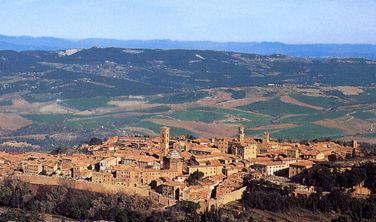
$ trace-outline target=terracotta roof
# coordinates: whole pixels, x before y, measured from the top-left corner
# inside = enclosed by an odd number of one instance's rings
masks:
[[[313,164],[313,162],[311,161],[297,161],[299,162],[291,163],[290,166],[304,166],[302,167],[312,166]]]

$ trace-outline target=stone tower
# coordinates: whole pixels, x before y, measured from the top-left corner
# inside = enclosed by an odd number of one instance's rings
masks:
[[[245,132],[244,134],[245,131],[243,126],[240,126],[238,130],[238,141],[239,143],[243,143],[244,141],[244,136]]]
[[[183,170],[183,159],[182,157],[177,150],[173,149],[174,150],[171,150],[163,160],[163,169],[169,169],[175,171],[179,173],[179,175],[182,174]]]
[[[160,130],[160,140],[161,158],[159,159],[163,160],[163,157],[165,157],[169,151],[169,147],[170,129],[167,127],[162,127]]]
[[[264,132],[262,138],[262,144],[265,145],[269,144],[270,140],[270,136],[269,132]]]
[[[358,148],[358,144],[357,140],[353,139],[352,142],[352,148]]]

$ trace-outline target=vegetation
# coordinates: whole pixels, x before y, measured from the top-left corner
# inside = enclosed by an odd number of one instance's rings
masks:
[[[147,213],[155,206],[149,199],[136,196],[131,196],[120,193],[113,195],[109,195],[71,189],[61,186],[57,187],[53,186],[35,185],[28,184],[12,180],[7,180],[0,186],[0,205],[12,208],[22,209],[31,212],[36,212],[61,215],[78,220],[89,220],[136,221],[146,221],[146,217],[152,217],[152,213]],[[21,221],[24,214],[13,214],[8,211],[4,217],[14,219]]]
[[[368,111],[359,111],[361,112],[357,112],[352,114],[350,114],[354,117],[358,119],[360,119],[364,120],[376,118],[376,116],[374,112]]]
[[[127,195],[122,193],[112,194],[104,194],[72,189],[61,186],[35,185],[8,179],[1,183],[0,190],[0,205],[9,208],[6,212],[0,215],[0,221],[46,221],[40,214],[50,214],[59,215],[77,220],[90,220],[146,222],[185,221],[189,221],[193,222],[200,221],[220,221],[219,218],[234,218],[231,212],[226,212],[222,210],[214,212],[206,212],[202,214],[197,213],[200,204],[189,201],[178,201],[175,205],[163,210],[158,208],[150,199],[134,195]]]
[[[221,120],[226,118],[227,117],[223,114],[208,111],[188,110],[176,110],[178,111],[174,111],[170,114],[168,116],[172,117],[179,120],[188,121],[198,121],[207,123],[211,123],[216,120]]]
[[[1,100],[0,102],[0,106],[9,106],[13,104],[14,103],[10,100]]]
[[[200,171],[196,171],[191,174],[189,176],[186,180],[190,185],[197,185],[199,180],[202,178],[203,178],[204,174],[204,173]]]
[[[150,121],[141,121],[139,122],[130,126],[135,127],[139,127],[149,129],[156,133],[157,134],[159,134],[161,126],[162,128],[163,126],[164,125],[157,124]],[[198,137],[198,135],[197,134],[183,128],[169,126],[170,130],[170,135],[173,136],[188,135],[186,134],[192,135],[196,137]]]
[[[67,107],[75,109],[80,110],[80,111],[89,110],[101,107],[114,107],[113,105],[109,105],[108,103],[111,99],[110,97],[98,96],[97,97],[89,98],[82,98],[66,100],[66,101],[59,103]]]
[[[246,190],[243,194],[241,202],[244,208],[254,208],[277,212],[288,212],[294,209],[303,208],[311,211],[334,212],[341,214],[341,217],[350,218],[350,221],[360,221],[364,219],[367,219],[372,221],[376,219],[376,199],[374,195],[372,195],[366,199],[362,199],[352,198],[349,192],[339,188],[332,189],[328,194],[323,195],[319,192],[313,193],[309,195],[302,195],[300,194],[296,196],[293,194],[294,188],[278,185],[262,180],[257,181],[250,178],[252,177],[246,177],[243,184],[247,186]],[[324,186],[331,181],[325,180]],[[354,181],[352,182],[356,183],[359,181]],[[352,177],[346,177],[350,179]]]
[[[277,97],[266,101],[256,102],[245,106],[237,107],[238,108],[243,110],[256,112],[265,114],[269,114],[275,116],[281,116],[289,114],[310,114],[317,113],[318,111],[314,109],[297,105],[288,103],[282,102],[279,97]]]
[[[309,186],[314,186],[322,188],[325,191],[331,191],[337,188],[351,188],[364,182],[364,186],[370,189],[372,193],[376,194],[376,183],[373,182],[376,180],[376,165],[372,163],[366,163],[359,166],[353,166],[350,171],[348,169],[341,173],[334,164],[334,166],[325,164],[321,164],[315,165],[311,168],[302,172],[302,173],[294,178],[295,181],[302,183]]]
[[[35,121],[41,123],[53,123],[62,122],[76,116],[69,114],[22,114],[20,115],[30,120]]]
[[[30,95],[50,95],[56,99],[89,98],[100,96],[152,95],[163,93],[168,93],[191,90],[220,87],[263,86],[269,83],[283,83],[287,80],[293,80],[292,84],[301,84],[312,85],[316,83],[328,85],[342,85],[369,86],[376,70],[376,65],[361,59],[326,59],[320,60],[292,58],[287,56],[273,55],[268,56],[239,53],[236,58],[232,52],[201,50],[157,50],[143,49],[141,53],[133,54],[124,52],[123,48],[92,48],[85,49],[70,56],[59,56],[55,53],[48,53],[44,51],[31,51],[17,52],[3,50],[0,54],[4,59],[0,67],[0,71],[12,79],[18,76],[18,81],[11,81],[7,87],[0,87],[0,95],[28,90]],[[178,101],[194,101],[203,97],[192,94],[187,98],[182,94],[174,99],[164,98],[159,102],[166,103],[174,103]],[[363,102],[371,102],[373,92],[367,92],[363,96],[370,95]],[[242,97],[243,92],[234,92],[236,98]],[[112,62],[117,64],[116,70],[107,63]],[[271,73],[278,73],[278,75],[266,75]],[[353,100],[360,101],[355,95]],[[196,55],[200,55],[203,59],[198,59]]]
[[[235,99],[242,99],[246,97],[246,91],[244,90],[239,90],[227,89],[224,91],[232,94],[232,98]]]
[[[337,99],[333,97],[312,96],[303,95],[299,94],[293,94],[289,96],[299,101],[307,104],[316,106],[320,107],[329,108],[333,108],[341,104],[338,99]]]
[[[336,137],[344,135],[341,130],[325,128],[313,124],[315,121],[342,117],[348,114],[368,122],[375,118],[372,108],[376,102],[376,89],[371,85],[376,69],[376,64],[363,59],[307,59],[293,58],[282,55],[262,55],[204,50],[139,50],[134,54],[122,48],[91,48],[82,50],[70,56],[59,56],[57,52],[35,51],[16,52],[12,51],[0,51],[0,57],[4,58],[0,66],[0,71],[7,84],[0,85],[0,94],[3,96],[0,105],[11,105],[11,99],[22,97],[30,103],[39,102],[56,102],[71,111],[87,111],[94,112],[97,108],[108,113],[83,116],[64,114],[27,114],[27,110],[22,110],[22,116],[33,121],[31,125],[12,131],[3,130],[9,137],[38,134],[60,135],[77,134],[81,141],[92,136],[104,137],[118,133],[119,129],[131,126],[143,126],[157,133],[156,124],[141,122],[147,118],[153,118],[152,114],[172,112],[172,116],[161,114],[157,118],[174,118],[183,120],[211,122],[218,120],[226,124],[243,125],[247,128],[246,135],[254,135],[260,132],[248,130],[263,125],[290,123],[298,125],[291,129],[271,129],[272,136],[285,137],[290,133],[296,133],[292,139],[329,137]],[[157,104],[177,104],[194,102],[208,96],[215,97],[218,90],[227,92],[235,99],[244,98],[248,95],[262,96],[270,100],[250,104],[236,109],[229,109],[202,107],[174,112],[169,109],[176,106],[163,105],[133,111],[151,114],[140,117],[130,117],[129,111],[118,108],[111,110],[112,106],[107,103],[112,99],[146,101]],[[315,90],[320,90],[321,96],[316,97],[305,94],[299,90],[283,87],[265,87],[269,82],[278,86],[288,83],[302,88],[307,86]],[[309,104],[324,107],[326,111],[321,111],[280,101],[280,95],[288,95],[297,100]],[[339,89],[330,86],[355,86],[364,92],[357,95],[344,95]],[[28,107],[33,107],[33,112],[44,104],[24,104]],[[176,128],[179,134],[193,134],[187,130]],[[56,145],[58,141],[48,139],[43,145],[52,144]],[[327,88],[313,87],[314,83],[319,83]],[[366,137],[371,137],[375,135],[371,131],[368,135],[360,135]],[[300,115],[286,118],[279,118],[292,114]],[[212,93],[208,90],[215,88]]]
[[[92,129],[99,128],[105,126],[105,127],[119,125],[124,122],[127,122],[129,119],[125,118],[110,116],[104,116],[106,117],[101,117],[87,118],[76,120],[71,120],[66,123],[71,126],[77,127],[94,128]],[[133,119],[130,119],[132,123]],[[138,121],[138,120],[139,119],[135,120]]]
[[[279,122],[282,123],[289,123],[300,124],[304,124],[308,122],[313,122],[325,119],[334,119],[342,117],[349,113],[348,111],[334,111],[332,112],[322,112],[311,114],[304,114],[296,116],[293,116],[281,119]]]
[[[101,139],[94,137],[90,139],[89,144],[90,145],[101,145],[103,142]]]
[[[297,127],[287,129],[283,129],[277,132],[271,133],[271,136],[275,138],[299,139],[305,138],[306,139],[324,138],[329,137],[334,138],[339,137],[344,135],[342,131],[340,129],[323,127],[323,126],[308,123]]]

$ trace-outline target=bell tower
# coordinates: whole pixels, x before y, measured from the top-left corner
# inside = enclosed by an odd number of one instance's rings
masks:
[[[266,145],[269,144],[270,140],[270,136],[269,132],[264,132],[263,135],[262,140],[262,144]]]
[[[160,143],[161,155],[161,159],[162,161],[164,156],[165,157],[169,151],[169,145],[170,133],[170,129],[167,127],[162,127],[160,130]]]
[[[243,143],[244,141],[244,136],[245,132],[244,134],[245,131],[243,126],[240,126],[238,129],[238,141],[239,143]]]

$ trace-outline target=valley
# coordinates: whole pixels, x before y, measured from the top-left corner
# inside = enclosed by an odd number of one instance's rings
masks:
[[[169,126],[176,135],[211,136],[235,136],[238,125],[244,125],[247,136],[258,137],[265,131],[270,132],[272,138],[296,140],[307,139],[349,139],[356,137],[359,141],[375,142],[376,112],[376,93],[375,82],[368,81],[376,78],[376,65],[372,60],[358,59],[334,59],[318,60],[294,58],[281,55],[261,56],[263,55],[197,50],[159,50],[107,48],[89,48],[91,49],[52,51],[28,51],[22,52],[0,51],[0,143],[9,151],[20,151],[30,149],[37,151],[51,150],[59,146],[75,145],[94,137],[104,138],[116,135],[157,135],[161,126]],[[9,141],[24,142],[31,145],[26,148],[9,146]]]

